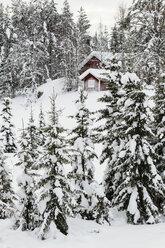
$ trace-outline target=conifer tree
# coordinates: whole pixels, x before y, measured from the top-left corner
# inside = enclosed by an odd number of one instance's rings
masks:
[[[155,119],[154,126],[154,131],[156,135],[155,143],[155,148],[157,156],[157,168],[161,175],[164,182],[165,182],[165,138],[165,75],[163,74],[162,74],[159,79],[159,81],[156,85],[155,94],[154,101],[155,99],[155,106],[153,111]]]
[[[99,223],[110,222],[110,214],[109,203],[104,194],[102,187],[98,184],[94,178],[94,172],[95,170],[93,160],[97,157],[94,149],[94,145],[92,135],[90,128],[93,122],[90,112],[85,105],[87,97],[83,90],[80,90],[79,95],[79,99],[75,103],[77,107],[77,113],[72,117],[76,119],[76,127],[72,131],[71,135],[74,136],[71,138],[72,152],[72,171],[68,175],[74,188],[73,194],[75,195],[75,198],[78,205],[78,213],[84,218],[90,220],[94,220]]]
[[[17,217],[16,222],[16,227],[21,227],[22,231],[31,230],[31,231],[38,227],[41,219],[40,220],[40,215],[38,209],[37,203],[36,186],[36,180],[35,180],[37,173],[36,175],[35,160],[35,155],[34,157],[35,150],[32,149],[31,138],[30,139],[29,128],[28,130],[23,128],[22,133],[20,139],[20,149],[17,155],[18,157],[18,161],[17,166],[20,166],[21,172],[20,179],[19,177],[18,183],[19,189],[18,193],[19,201],[19,205]]]
[[[33,153],[33,156],[31,157],[35,158],[37,156],[36,151],[39,141],[38,132],[38,130],[34,122],[33,111],[31,106],[30,116],[29,121],[27,127],[27,137],[29,140],[29,148],[31,149],[31,153]]]
[[[49,113],[49,125],[46,126],[45,131],[47,136],[46,141],[44,145],[44,149],[43,156],[40,162],[40,168],[44,168],[45,172],[40,181],[39,186],[41,190],[40,204],[45,203],[44,206],[45,206],[42,210],[42,222],[40,228],[39,237],[44,240],[49,234],[50,228],[54,235],[56,235],[57,229],[65,235],[67,235],[68,231],[68,226],[66,218],[70,211],[70,207],[69,202],[72,197],[69,193],[69,187],[67,179],[64,170],[64,166],[68,161],[66,146],[63,134],[64,129],[59,123],[59,112],[56,108],[55,101],[56,97],[53,95],[51,98],[51,110]]]
[[[78,59],[78,64],[83,61],[90,52],[91,51],[90,46],[90,37],[88,33],[89,31],[90,26],[91,26],[87,16],[84,9],[81,7],[79,11],[78,19],[76,25],[77,30],[76,35],[76,47]]]
[[[104,52],[109,52],[110,48],[109,46],[110,40],[109,34],[106,26],[102,26],[104,25],[100,22],[98,26],[98,30],[95,34],[92,41],[93,45],[92,43],[93,50]]]
[[[39,145],[42,146],[44,145],[46,139],[44,129],[45,131],[45,125],[46,125],[43,111],[42,106],[42,104],[40,108],[39,119],[39,131],[38,129],[39,134],[38,132]]]
[[[121,70],[121,63],[116,55],[114,55],[109,62],[109,66],[107,68],[107,72],[105,73],[107,76],[106,84],[107,92],[102,98],[98,99],[106,105],[104,109],[100,110],[100,115],[97,121],[105,120],[105,124],[98,127],[97,132],[98,130],[98,141],[102,143],[103,145],[102,153],[100,159],[100,163],[106,163],[106,168],[104,176],[104,181],[105,191],[107,198],[111,201],[113,197],[113,194],[115,190],[114,185],[119,183],[120,179],[120,174],[115,172],[113,168],[118,162],[119,151],[120,145],[121,147],[123,143],[122,124],[122,114],[121,110],[122,102],[122,95],[123,97],[121,78],[122,75]]]
[[[164,40],[165,34],[164,21],[165,15],[164,11],[165,5],[164,0],[153,0],[149,1],[143,0],[134,0],[128,14],[128,18],[126,18],[130,20],[131,39],[132,47],[132,53],[137,54],[137,56],[134,56],[134,66],[140,78],[147,84],[154,85],[157,80],[159,74],[162,67],[164,68],[164,57],[163,59],[165,49],[165,45]]]
[[[112,29],[110,43],[110,47],[111,51],[116,53],[120,51],[121,51],[120,48],[120,34],[119,29],[116,24],[115,25]]]
[[[114,170],[120,174],[120,180],[117,186],[115,184],[115,190],[113,195],[112,204],[118,207],[119,210],[125,210],[127,215],[127,219],[129,223],[137,224],[142,223],[153,224],[159,222],[159,213],[158,204],[162,203],[164,199],[163,190],[163,183],[156,169],[155,162],[155,153],[150,141],[153,139],[153,134],[147,122],[151,119],[151,113],[147,104],[148,99],[139,79],[134,73],[126,73],[121,79],[124,85],[125,95],[123,118],[124,146],[120,147],[118,163],[114,166]]]
[[[74,56],[74,52],[75,34],[75,25],[73,19],[73,14],[70,9],[70,6],[67,0],[65,0],[63,6],[61,17],[60,32],[60,41],[61,47],[60,45],[61,53],[60,66],[61,76],[66,78],[66,82],[65,89],[68,91],[72,90],[74,88],[73,79],[74,78],[75,78]]]
[[[44,42],[41,12],[42,11],[39,4],[39,1],[27,1],[28,2],[21,0],[17,1],[13,1],[12,6],[12,16],[11,16],[13,27],[13,31],[15,35],[15,39],[13,45],[8,61],[9,66],[8,71],[10,71],[11,79],[11,88],[14,94],[19,91],[23,90],[27,93],[35,92],[37,86],[45,82],[46,76],[46,70],[47,54]]]
[[[14,214],[15,209],[14,200],[15,198],[13,190],[11,186],[12,181],[11,179],[11,175],[9,169],[7,166],[5,161],[6,157],[4,155],[3,146],[4,145],[0,144],[0,219],[4,219],[9,218]]]
[[[4,152],[7,153],[12,153],[16,152],[16,143],[14,131],[14,126],[12,122],[11,104],[11,102],[10,98],[4,98],[3,101],[3,106],[1,115],[2,117],[1,134],[1,136],[4,148]]]
[[[60,49],[60,41],[59,43],[60,37],[60,21],[61,21],[59,13],[57,11],[56,4],[55,0],[43,0],[45,1],[41,1],[40,5],[42,16],[41,14],[42,29],[44,44],[45,47],[47,52],[47,58],[45,65],[47,68],[47,77],[52,78],[50,79],[55,79],[60,77],[59,67]]]
[[[81,7],[79,11],[78,19],[76,24],[75,31],[75,44],[74,55],[76,76],[76,80],[77,86],[78,88],[79,80],[79,66],[82,61],[88,56],[91,50],[90,47],[90,40],[91,38],[88,33],[90,26],[90,24],[86,14],[83,8]]]
[[[11,70],[9,62],[8,57],[12,48],[13,42],[13,35],[12,24],[10,18],[9,8],[6,8],[2,5],[4,4],[0,4],[0,49],[0,94],[3,96],[10,96],[11,94],[11,90],[10,92],[11,86]]]

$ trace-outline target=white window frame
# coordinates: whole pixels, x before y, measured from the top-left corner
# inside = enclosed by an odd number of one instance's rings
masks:
[[[88,79],[88,88],[92,89],[96,88],[95,87],[96,80],[92,78]]]

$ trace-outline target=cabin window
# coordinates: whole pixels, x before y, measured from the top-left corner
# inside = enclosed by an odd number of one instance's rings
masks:
[[[90,79],[89,81],[88,79],[88,88],[95,88],[95,80],[94,79]]]

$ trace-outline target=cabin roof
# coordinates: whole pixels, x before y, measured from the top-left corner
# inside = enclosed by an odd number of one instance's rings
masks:
[[[93,57],[95,57],[99,60],[104,64],[107,65],[109,59],[111,59],[113,55],[111,52],[104,52],[98,51],[94,51],[92,52],[81,62],[79,66],[79,70]]]
[[[87,76],[90,74],[92,75],[99,80],[106,80],[107,78],[107,71],[104,69],[89,69],[87,70],[79,76],[80,80],[82,80]]]

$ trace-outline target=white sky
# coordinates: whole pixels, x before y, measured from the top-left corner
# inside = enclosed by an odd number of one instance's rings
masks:
[[[125,4],[128,8],[131,4],[133,0],[68,0],[72,11],[73,12],[75,17],[77,16],[77,13],[81,6],[85,9],[86,12],[92,26],[91,32],[95,32],[98,27],[98,23],[101,21],[102,24],[107,26],[107,27],[110,31],[110,27],[112,27],[114,22],[114,18],[117,16],[118,10],[118,6],[121,4]],[[60,11],[63,5],[64,0],[56,0],[58,10]],[[0,0],[0,2],[7,4],[10,4],[10,0]]]

